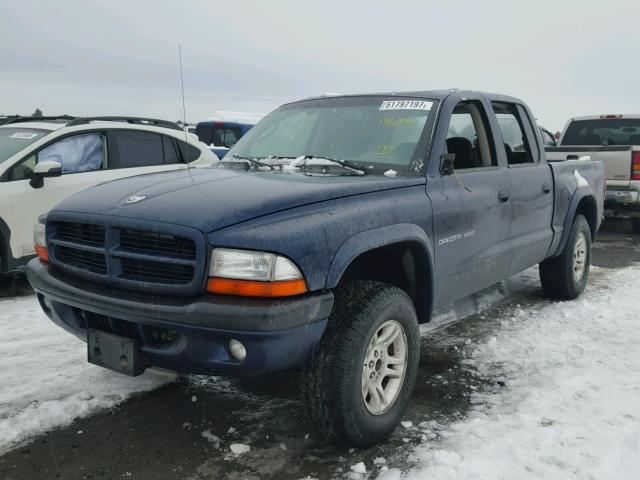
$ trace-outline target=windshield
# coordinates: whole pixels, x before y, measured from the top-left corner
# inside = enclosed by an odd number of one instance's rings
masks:
[[[640,145],[640,119],[596,119],[592,120],[585,120],[575,121],[570,124],[562,140],[562,145],[568,146],[591,145]]]
[[[236,162],[241,158],[259,160],[272,165],[296,161],[298,166],[302,157],[305,165],[328,159],[346,162],[352,167],[357,166],[368,173],[383,172],[392,169],[397,173],[414,175],[422,172],[423,158],[417,159],[415,153],[434,105],[434,101],[411,98],[364,96],[327,98],[305,101],[283,106],[265,117],[230,150],[223,162]]]
[[[49,133],[49,131],[37,129],[6,127],[0,128],[0,164],[27,146],[33,143]]]

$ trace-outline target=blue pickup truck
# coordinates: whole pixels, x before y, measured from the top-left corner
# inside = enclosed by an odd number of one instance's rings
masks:
[[[517,98],[470,91],[429,91],[313,98],[283,105],[250,130],[214,168],[143,175],[106,183],[77,194],[60,203],[36,224],[34,235],[39,257],[28,264],[28,278],[45,313],[58,325],[88,342],[88,361],[133,376],[152,366],[215,375],[255,375],[300,367],[302,394],[311,424],[333,442],[368,447],[386,438],[399,423],[413,390],[420,356],[419,323],[430,322],[432,311],[537,264],[543,291],[552,298],[574,299],[584,290],[589,272],[591,244],[603,216],[603,164],[581,160],[546,163],[542,137],[527,106]]]

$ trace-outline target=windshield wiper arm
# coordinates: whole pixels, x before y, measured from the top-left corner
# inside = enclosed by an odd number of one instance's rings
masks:
[[[329,161],[330,162],[339,165],[344,168],[358,173],[363,175],[367,173],[363,168],[356,164],[350,161],[346,160],[338,159],[322,156],[308,155],[303,155],[304,160],[313,160],[313,159]]]
[[[241,156],[237,154],[233,154],[232,158],[246,161],[256,166],[263,167],[267,167],[271,170],[274,170],[274,166],[264,162],[259,159],[255,157]]]

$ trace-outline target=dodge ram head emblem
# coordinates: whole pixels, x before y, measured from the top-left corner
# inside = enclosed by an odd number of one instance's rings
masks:
[[[146,195],[140,195],[136,194],[126,199],[126,203],[129,204],[131,204],[139,202],[147,198]]]

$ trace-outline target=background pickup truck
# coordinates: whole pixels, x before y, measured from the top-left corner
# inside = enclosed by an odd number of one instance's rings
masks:
[[[469,91],[430,91],[314,98],[281,106],[252,128],[214,168],[145,175],[103,184],[61,202],[36,224],[34,236],[39,258],[28,263],[28,277],[45,312],[55,323],[87,341],[89,362],[135,376],[151,366],[208,374],[255,375],[302,366],[301,390],[311,423],[317,431],[337,442],[366,447],[387,437],[401,420],[414,386],[420,357],[419,323],[429,322],[434,310],[539,263],[542,287],[548,296],[572,300],[582,292],[588,279],[591,243],[602,219],[604,186],[603,164],[589,161],[546,162],[541,134],[525,104],[516,98]]]
[[[605,216],[622,216],[630,218],[634,233],[640,234],[640,115],[602,115],[573,118],[567,123],[560,139],[559,147],[546,147],[548,161],[575,159],[587,155],[593,160],[599,160],[604,163],[607,188],[605,200]]]

